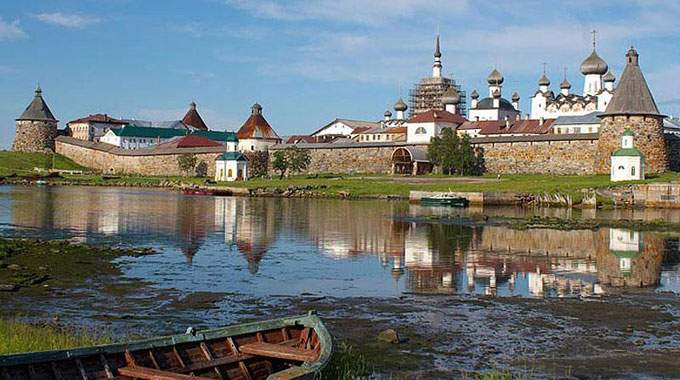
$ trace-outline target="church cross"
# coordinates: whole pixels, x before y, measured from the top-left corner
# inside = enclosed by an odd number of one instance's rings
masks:
[[[595,50],[596,44],[596,36],[598,32],[596,31],[598,30],[592,30],[591,34],[592,34],[593,38],[592,36],[592,41],[593,47]]]

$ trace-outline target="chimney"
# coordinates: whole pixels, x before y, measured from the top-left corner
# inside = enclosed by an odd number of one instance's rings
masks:
[[[544,118],[542,115],[539,119],[539,126],[543,126],[544,124]]]
[[[521,121],[521,114],[518,113],[516,116],[515,120],[519,121],[520,119]]]
[[[509,118],[508,116],[505,116],[505,127],[508,128],[510,127]]]

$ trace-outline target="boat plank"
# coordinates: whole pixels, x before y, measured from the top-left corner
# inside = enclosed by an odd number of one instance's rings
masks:
[[[114,379],[115,377],[110,367],[106,358],[103,354],[100,354],[99,358],[104,368],[105,373],[108,379]]]
[[[243,361],[239,361],[239,366],[246,380],[253,380],[251,375],[246,365]],[[235,355],[240,356],[241,354],[232,337],[228,337],[227,342],[232,351]]]
[[[257,342],[253,343],[248,343],[240,347],[241,352],[253,355],[282,359],[287,360],[301,361],[303,362],[315,360],[317,355],[312,351],[302,350],[297,348],[276,344],[261,342]]]
[[[78,359],[75,359],[76,364],[81,376],[82,380],[88,380],[87,372],[86,371],[83,365],[81,360],[77,358]]]
[[[121,375],[139,379],[150,380],[213,380],[213,379],[182,374],[139,366],[133,367],[123,367],[118,369],[119,374]]]
[[[56,364],[53,360],[50,364],[52,370],[53,376],[54,376],[56,380],[63,380],[64,378],[61,373]],[[7,377],[6,380],[9,380],[9,377]],[[5,368],[3,368],[3,371],[5,371]]]
[[[213,361],[214,359],[213,355],[208,347],[205,342],[200,342],[200,347],[204,355],[208,361]],[[216,374],[220,380],[224,380],[224,377],[221,371],[218,366],[213,366],[214,370]]]
[[[251,355],[230,355],[224,357],[218,358],[211,361],[194,363],[182,368],[174,369],[173,370],[180,373],[188,373],[202,370],[218,366],[222,366],[227,365],[241,361],[251,359],[255,357]]]
[[[185,367],[186,366],[183,360],[176,347],[176,346],[173,345],[173,351],[181,367]]]
[[[151,362],[156,369],[160,369],[160,367],[156,359],[152,349],[151,348],[148,352]]]

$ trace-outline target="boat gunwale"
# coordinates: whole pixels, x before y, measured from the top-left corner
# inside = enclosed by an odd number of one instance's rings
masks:
[[[180,334],[151,338],[132,342],[59,350],[30,352],[5,355],[0,355],[0,368],[73,359],[80,357],[104,354],[119,354],[127,350],[132,351],[161,348],[178,344],[200,342],[208,340],[251,334],[264,330],[271,330],[288,326],[301,326],[313,328],[319,338],[320,350],[318,359],[313,362],[305,362],[300,366],[310,371],[318,371],[325,367],[332,353],[332,338],[322,321],[318,316],[310,312],[309,314],[262,321],[253,322],[197,331],[195,335]]]

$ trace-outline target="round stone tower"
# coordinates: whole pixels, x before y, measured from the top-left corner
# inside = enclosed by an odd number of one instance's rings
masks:
[[[666,171],[669,166],[669,159],[663,131],[663,120],[665,116],[660,113],[642,73],[639,66],[638,55],[637,51],[631,46],[626,55],[626,65],[619,84],[616,88],[612,99],[601,117],[598,145],[595,163],[595,169],[597,173],[605,174],[610,172],[610,156],[619,147],[622,135],[626,129],[632,130],[636,137],[636,147],[645,155],[645,173],[658,173]]]
[[[57,135],[57,121],[42,97],[42,91],[39,86],[35,91],[35,95],[32,101],[20,117],[16,119],[16,129],[15,138],[12,147],[12,151],[50,153],[54,152],[55,146],[55,139]]]

